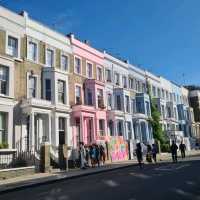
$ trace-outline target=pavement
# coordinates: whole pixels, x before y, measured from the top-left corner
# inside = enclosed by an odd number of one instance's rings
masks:
[[[67,172],[65,171],[58,171],[51,173],[38,173],[33,175],[25,176],[18,177],[1,181],[0,182],[0,194],[11,192],[19,190],[22,190],[26,188],[41,186],[47,184],[52,184],[57,182],[64,181],[72,179],[77,179],[86,176],[95,175],[119,170],[128,168],[134,165],[136,165],[136,161],[122,161],[124,162],[109,163],[99,168],[91,168],[84,170],[71,170]],[[158,156],[158,158],[159,162],[163,164],[168,162],[172,159],[171,158],[170,154],[163,154]],[[199,151],[195,151],[193,152],[187,153],[187,161],[191,161],[195,158],[196,159],[200,156],[200,152]]]
[[[18,190],[16,190],[6,193],[0,195],[0,200],[21,200],[25,199],[34,200],[97,200],[108,200],[112,199],[117,200],[144,200],[148,199],[161,200],[200,200],[200,177],[199,173],[200,165],[200,157],[191,157],[182,161],[182,160],[175,164],[167,162],[145,165],[143,169],[140,169],[136,166],[129,166],[125,168],[120,168],[102,173],[94,174],[91,176],[83,176],[76,179],[66,179],[48,184],[44,184],[34,187],[29,187]]]

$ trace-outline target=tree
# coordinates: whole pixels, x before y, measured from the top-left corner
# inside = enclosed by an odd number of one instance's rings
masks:
[[[161,115],[156,106],[156,104],[155,99],[153,99],[151,94],[150,85],[147,80],[147,92],[150,98],[151,112],[151,118],[149,120],[151,124],[153,132],[153,136],[156,141],[160,141],[162,151],[163,150],[167,150],[168,148],[168,144],[166,136],[163,131],[160,122],[160,117]]]

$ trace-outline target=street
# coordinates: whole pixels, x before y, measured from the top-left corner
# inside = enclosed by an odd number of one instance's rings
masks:
[[[25,199],[32,200],[105,200],[143,200],[147,199],[151,200],[156,199],[161,200],[165,199],[178,200],[185,200],[187,199],[196,200],[200,199],[200,176],[199,172],[200,166],[200,159],[194,158],[189,160],[175,164],[169,163],[153,165],[145,165],[144,169],[141,170],[136,166],[128,168],[85,177],[69,180],[59,182],[21,190],[0,195],[0,200],[21,200]]]

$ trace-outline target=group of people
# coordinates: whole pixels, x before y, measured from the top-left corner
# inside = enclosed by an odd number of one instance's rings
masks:
[[[147,151],[146,149],[146,161],[148,162],[152,162],[152,159],[156,164],[157,160],[157,156],[158,150],[157,144],[152,144],[151,146],[149,143],[146,147]],[[137,143],[136,145],[136,149],[135,151],[137,158],[140,168],[142,168],[143,164],[143,155],[144,147],[143,149],[141,143]]]
[[[172,159],[174,163],[177,163],[177,155],[178,147],[176,143],[174,142],[176,141],[172,141],[172,144],[170,150],[171,148]],[[181,141],[180,145],[179,146],[179,151],[180,149],[182,159],[186,158],[185,157],[186,145]]]
[[[180,150],[182,159],[186,158],[185,157],[186,146],[181,140],[181,142],[178,148],[177,144],[174,142],[176,141],[172,141],[172,143],[170,147],[172,158],[172,160],[175,164],[177,161],[177,153],[178,149]],[[152,161],[153,160],[156,164],[157,162],[157,158],[158,148],[157,144],[151,144],[153,145],[148,144],[145,148],[146,148],[146,161],[151,163]],[[140,168],[144,167],[143,166],[143,161],[144,147],[143,149],[141,143],[137,143],[136,145],[136,149],[135,151],[136,155]]]
[[[96,166],[100,167],[100,166],[105,164],[105,161],[106,155],[104,146],[100,144],[101,145],[94,144],[87,146],[82,142],[81,141],[79,151],[80,165],[81,169],[85,169],[89,167],[93,167],[94,168]]]

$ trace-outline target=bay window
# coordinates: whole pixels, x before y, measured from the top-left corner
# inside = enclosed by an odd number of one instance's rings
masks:
[[[57,85],[58,83],[58,101],[59,103],[63,103],[64,105],[65,101],[65,91],[64,93],[65,89],[65,82],[61,80],[58,80]]]
[[[2,66],[0,66],[0,94],[7,95],[8,95],[8,87],[9,71],[8,67]]]

